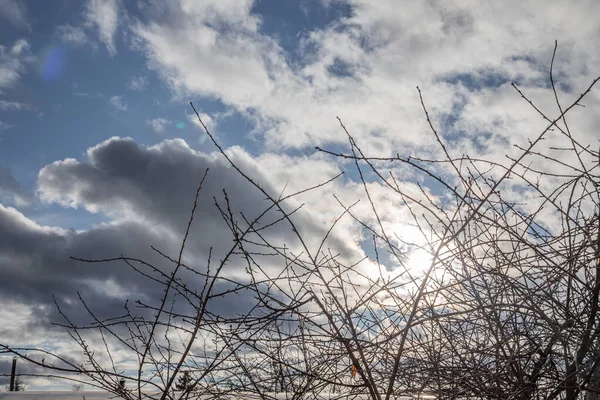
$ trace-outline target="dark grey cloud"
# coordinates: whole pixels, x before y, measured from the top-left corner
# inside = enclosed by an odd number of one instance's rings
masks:
[[[168,274],[173,265],[151,249],[152,244],[175,259],[189,218],[196,190],[205,170],[210,169],[200,195],[193,226],[186,248],[184,262],[200,272],[205,271],[208,253],[211,248],[213,265],[221,260],[234,243],[232,235],[215,205],[215,200],[225,208],[224,190],[238,224],[245,225],[241,213],[249,220],[256,218],[270,203],[263,194],[246,181],[218,154],[207,154],[194,151],[182,140],[167,140],[154,147],[143,147],[128,139],[112,138],[88,150],[88,160],[78,161],[70,159],[55,162],[40,170],[38,181],[38,195],[42,200],[105,214],[111,222],[80,231],[68,230],[39,226],[16,209],[0,205],[0,299],[30,306],[32,315],[24,329],[44,331],[49,321],[62,321],[53,304],[53,294],[65,312],[78,323],[91,320],[76,297],[79,291],[93,311],[101,318],[122,314],[125,299],[156,303],[165,288],[143,277],[123,262],[85,263],[70,258],[102,259],[125,256],[143,259]],[[212,304],[209,311],[222,315],[239,313],[251,306],[253,293],[245,291],[220,299]],[[231,149],[231,156],[240,167],[272,194],[278,194],[258,168],[254,160],[240,149]],[[299,249],[294,233],[284,221],[261,232],[276,244]],[[309,239],[322,237],[324,230],[308,213],[299,213],[293,216],[298,226]],[[244,261],[237,255],[226,265],[225,273],[246,280]],[[189,283],[189,287],[200,289],[203,281],[196,275],[183,270],[181,277]],[[273,257],[263,257],[264,267],[276,271],[285,264]],[[260,223],[264,226],[280,217],[278,212],[270,211]],[[333,240],[335,247],[343,248],[343,241]],[[217,291],[232,287],[222,284]],[[183,304],[181,311],[190,311]]]
[[[55,322],[59,319],[53,304],[53,294],[75,321],[85,320],[85,313],[77,303],[77,291],[81,293],[98,312],[100,316],[109,316],[117,308],[122,308],[125,300],[106,289],[114,282],[118,283],[126,292],[135,298],[151,296],[159,292],[160,288],[150,282],[142,281],[140,275],[123,263],[90,264],[72,260],[70,256],[83,257],[92,259],[118,257],[121,253],[144,258],[151,262],[158,261],[148,250],[151,243],[162,240],[158,235],[149,234],[145,226],[131,222],[111,226],[95,228],[85,232],[61,231],[38,227],[14,209],[0,206],[0,257],[0,300],[20,303],[36,307],[32,312],[45,314],[44,320],[48,318]]]
[[[44,199],[66,205],[85,208],[93,212],[102,212],[115,219],[135,220],[156,227],[162,227],[181,237],[187,224],[196,189],[206,170],[210,170],[200,195],[192,235],[193,251],[207,252],[210,247],[229,247],[231,236],[214,204],[216,200],[224,207],[224,191],[226,192],[236,219],[243,225],[242,214],[250,221],[271,205],[270,201],[229,165],[220,154],[207,154],[194,151],[181,139],[167,140],[156,146],[148,148],[138,145],[130,139],[112,138],[88,150],[89,162],[78,162],[74,160],[59,161],[45,167],[39,173],[39,194]],[[267,177],[262,174],[250,156],[239,149],[234,149],[230,155],[237,165],[275,198],[280,192],[271,186]],[[263,233],[281,244],[294,245],[296,240],[295,235],[286,223],[281,223]],[[308,232],[321,230],[310,215],[300,213],[294,217]],[[280,217],[278,211],[272,210],[260,221],[263,225]]]
[[[222,189],[226,189],[229,196],[239,211],[252,215],[260,204],[266,205],[261,196],[254,194],[250,186],[219,158],[194,152],[181,140],[170,140],[152,148],[144,148],[127,139],[113,138],[89,150],[89,163],[80,163],[73,160],[56,162],[44,168],[39,174],[39,191],[42,197],[48,200],[81,207],[94,211],[100,211],[115,218],[135,217],[166,225],[182,233],[189,217],[196,189],[206,169],[211,169],[200,197],[197,218],[201,225],[220,220],[213,204],[213,196],[222,197]],[[214,228],[210,226],[203,226],[203,231]]]

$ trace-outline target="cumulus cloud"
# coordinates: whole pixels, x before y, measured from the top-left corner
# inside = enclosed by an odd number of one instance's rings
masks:
[[[94,27],[97,31],[100,39],[106,47],[109,55],[114,56],[117,52],[116,47],[114,43],[119,21],[120,4],[120,0],[89,0],[86,9],[86,22],[88,26]]]
[[[123,102],[123,96],[115,96],[117,95],[110,97],[109,103],[112,105],[117,109],[121,111],[125,111],[127,110],[127,106],[128,105]]]
[[[170,120],[169,120],[165,118],[159,118],[161,117],[149,120],[146,121],[146,124],[150,126],[154,132],[158,134],[162,134],[164,131],[166,125],[170,123]]]

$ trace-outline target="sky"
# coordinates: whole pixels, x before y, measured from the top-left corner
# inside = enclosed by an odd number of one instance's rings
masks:
[[[316,146],[334,151],[348,150],[348,139],[336,117],[340,118],[362,149],[369,155],[440,157],[440,151],[425,118],[416,86],[420,88],[433,121],[451,154],[503,161],[544,128],[546,124],[513,88],[514,81],[547,113],[558,115],[549,85],[548,72],[555,40],[559,43],[554,70],[559,95],[566,101],[575,99],[600,72],[599,1],[572,1],[224,0],[58,0],[46,1],[0,0],[0,304],[0,342],[65,349],[64,337],[49,323],[57,319],[53,294],[77,317],[76,294],[80,290],[101,315],[122,305],[127,298],[151,298],[160,289],[140,284],[134,271],[117,264],[97,265],[81,263],[68,257],[107,258],[123,254],[159,260],[149,247],[154,244],[174,255],[183,234],[196,189],[205,169],[210,168],[187,255],[190,261],[201,263],[212,245],[218,251],[228,235],[212,199],[226,189],[236,209],[252,216],[266,207],[265,199],[230,167],[205,134],[188,102],[192,101],[208,128],[232,160],[276,198],[345,173],[324,189],[298,198],[305,205],[297,217],[298,225],[309,237],[321,237],[342,210],[332,193],[348,205],[365,196],[352,164],[315,150]],[[368,235],[351,219],[343,219],[330,237],[331,245],[349,259],[374,256]],[[414,235],[399,204],[372,175],[365,178],[380,209],[384,225],[404,238]],[[586,110],[576,110],[573,126],[583,141],[597,147],[600,113],[589,112],[600,101],[597,90],[586,97]],[[402,183],[418,192],[418,182],[434,195],[443,195],[439,186],[398,167]],[[295,240],[287,230],[273,230],[271,237],[286,244]],[[374,218],[364,200],[356,208],[357,214],[372,222]],[[242,267],[233,265],[230,274],[237,275]],[[408,254],[417,266],[420,254]],[[8,367],[8,358],[0,359],[2,370]],[[223,313],[236,306],[223,302]]]

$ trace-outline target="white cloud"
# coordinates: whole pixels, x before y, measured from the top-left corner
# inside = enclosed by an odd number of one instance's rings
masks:
[[[19,102],[0,100],[0,111],[19,111],[26,110],[31,108],[31,106],[27,104]]]
[[[131,90],[140,91],[144,90],[147,86],[148,85],[148,81],[146,77],[144,76],[136,76],[138,77],[133,77],[129,83],[128,86]]]
[[[81,46],[90,43],[89,39],[83,29],[79,27],[75,27],[68,24],[64,24],[66,25],[61,25],[56,28],[56,33],[61,41],[71,44],[75,46]]]
[[[19,80],[24,70],[27,63],[31,62],[33,58],[30,51],[29,43],[23,39],[19,39],[10,47],[6,47],[0,44],[0,88],[7,87],[13,84]]]
[[[26,191],[14,177],[10,169],[0,164],[0,202],[4,199],[8,198],[8,201],[14,203],[17,207],[27,206],[32,202],[32,195]]]
[[[118,96],[114,95],[116,96],[112,96],[109,101],[113,106],[119,110],[124,111],[128,110],[127,109],[127,103],[126,105],[123,101],[123,96]]]
[[[554,70],[565,87],[579,87],[593,76],[587,66],[600,64],[600,56],[592,50],[600,37],[594,15],[600,11],[600,3],[589,2],[588,6],[568,7],[552,1],[541,9],[532,3],[512,1],[491,5],[474,1],[454,2],[414,2],[400,7],[392,0],[378,1],[352,0],[350,14],[320,30],[313,30],[301,39],[300,61],[290,62],[288,52],[276,40],[260,33],[260,18],[252,13],[248,2],[234,10],[208,2],[195,8],[191,1],[171,1],[171,18],[135,24],[132,30],[143,43],[149,66],[157,71],[179,95],[200,95],[220,100],[256,124],[255,135],[271,148],[301,148],[328,143],[344,143],[347,139],[334,118],[339,115],[351,132],[367,151],[389,156],[398,151],[405,154],[433,146],[415,86],[420,85],[434,123],[438,126],[450,114],[460,120],[463,111],[481,96],[504,96],[512,80],[527,88],[546,86],[550,59],[555,37],[561,42]],[[538,126],[529,118],[526,125],[511,126],[508,119],[501,132],[496,131],[498,145],[504,144],[500,154],[514,152],[510,144]],[[502,102],[507,115],[519,114],[525,108],[517,93],[512,93],[512,102]],[[452,126],[443,126],[442,136],[454,134]],[[577,20],[580,29],[572,30],[568,21]],[[493,121],[487,120],[485,124],[494,128]],[[558,93],[568,97],[567,90]]]
[[[259,19],[248,14],[251,2],[247,1],[237,7],[227,7],[225,2],[204,2],[198,3],[183,1],[178,4],[182,9],[173,11],[179,14],[178,21],[184,24],[179,27],[152,23],[148,25],[137,24],[133,28],[137,35],[147,43],[145,50],[149,57],[157,60],[156,66],[167,80],[177,89],[184,90],[192,88],[199,93],[218,96],[223,89],[227,90],[226,96],[243,106],[251,106],[269,85],[269,77],[264,64],[263,53],[268,52],[267,48],[276,50],[273,41],[257,34]],[[196,67],[195,73],[187,69],[193,62]],[[222,26],[221,32],[210,25]],[[178,42],[170,52],[167,48]],[[180,69],[177,65],[182,65],[185,70]],[[193,35],[189,36],[192,30],[196,30]],[[183,81],[180,72],[185,75]]]
[[[13,127],[13,125],[6,123],[0,120],[0,132],[11,128]]]
[[[117,52],[114,41],[118,26],[119,12],[122,12],[119,8],[120,4],[120,0],[88,0],[86,11],[86,25],[95,27],[98,32],[99,38],[105,45],[110,56],[114,56]]]
[[[146,124],[150,126],[154,132],[158,134],[162,134],[164,131],[166,125],[170,123],[170,120],[163,118],[159,117],[154,119],[148,120],[147,119]]]
[[[24,28],[29,28],[29,25],[27,15],[27,9],[24,2],[20,0],[0,0],[0,18],[3,18],[13,25],[17,27]]]
[[[93,98],[100,98],[104,97],[103,93],[97,92],[74,92],[73,94],[76,96],[80,97]]]
[[[211,130],[216,127],[216,123],[215,122],[211,116],[205,113],[201,112],[199,112],[200,117],[205,126],[210,130]],[[187,117],[188,121],[198,128],[204,133],[204,128],[198,119],[197,115],[195,114],[187,114]]]

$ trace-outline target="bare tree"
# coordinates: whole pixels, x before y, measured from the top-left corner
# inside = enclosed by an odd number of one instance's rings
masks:
[[[473,159],[467,156],[452,157],[431,122],[422,97],[421,101],[434,138],[440,146],[444,159],[429,160],[412,157],[378,158],[365,156],[350,134],[351,154],[328,153],[355,161],[360,173],[359,162],[378,176],[382,182],[405,201],[417,225],[429,239],[427,245],[432,260],[419,289],[411,295],[405,324],[390,358],[392,374],[385,397],[400,390],[393,387],[402,380],[395,376],[405,361],[412,360],[417,376],[410,374],[410,381],[419,383],[415,386],[444,398],[556,398],[575,399],[583,392],[596,392],[598,360],[597,345],[600,327],[597,321],[600,271],[598,252],[600,242],[599,199],[599,154],[577,140],[567,120],[567,113],[578,106],[596,83],[597,79],[567,108],[559,101],[552,73],[556,46],[550,69],[550,81],[560,114],[553,120],[536,107],[515,84],[514,89],[549,123],[544,130],[505,165],[494,161]],[[440,203],[427,194],[427,202],[416,199],[398,185],[395,176],[382,173],[381,163],[402,163],[435,180],[446,189],[450,201]],[[520,203],[503,195],[503,190],[511,191],[515,187],[536,202],[532,204]],[[555,148],[540,149],[545,137],[555,131],[561,135],[562,143]],[[376,234],[386,246],[393,247],[381,228]],[[416,352],[412,354],[408,351],[414,343]]]

